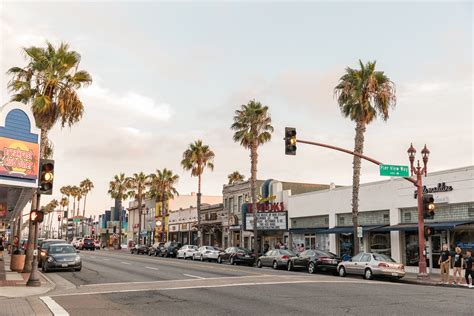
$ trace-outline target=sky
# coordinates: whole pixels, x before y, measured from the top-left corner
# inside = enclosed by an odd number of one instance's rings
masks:
[[[151,172],[167,167],[180,176],[178,191],[184,195],[197,190],[197,180],[180,167],[181,155],[191,142],[201,138],[215,153],[215,170],[204,172],[202,192],[208,195],[220,195],[228,174],[236,170],[248,177],[250,173],[249,152],[233,141],[230,128],[235,110],[253,98],[268,106],[275,130],[271,141],[259,149],[258,179],[345,185],[352,184],[352,156],[318,147],[298,145],[296,156],[284,156],[284,126],[296,127],[299,139],[326,143],[350,149],[354,147],[355,124],[341,115],[332,91],[347,67],[358,67],[358,61],[377,61],[376,69],[383,71],[396,85],[397,103],[387,122],[378,120],[370,124],[365,135],[364,153],[387,164],[408,165],[407,150],[412,141],[419,154],[425,142],[430,150],[429,172],[473,165],[473,5],[469,2],[398,2],[236,1],[194,2],[122,1],[2,1],[0,5],[0,103],[8,103],[10,96],[6,72],[10,67],[27,65],[21,47],[43,46],[47,39],[55,44],[65,41],[82,56],[79,68],[91,72],[93,85],[78,91],[86,109],[83,119],[71,128],[54,127],[50,134],[54,147],[55,170],[54,197],[60,198],[59,188],[64,185],[75,185],[89,177],[96,187],[87,197],[87,214],[99,214],[114,204],[107,194],[109,181],[118,173]],[[377,166],[363,161],[361,183],[381,180]]]

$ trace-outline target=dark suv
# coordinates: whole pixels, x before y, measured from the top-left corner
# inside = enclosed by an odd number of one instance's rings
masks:
[[[84,238],[83,241],[82,245],[82,249],[86,250],[90,250],[94,251],[95,249],[95,244],[94,239],[90,238]]]
[[[178,242],[167,241],[163,246],[163,248],[160,254],[163,257],[176,257],[177,255],[178,250],[182,247],[182,244]]]

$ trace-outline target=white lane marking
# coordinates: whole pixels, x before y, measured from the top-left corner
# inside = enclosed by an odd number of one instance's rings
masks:
[[[159,270],[159,269],[154,267],[150,267],[146,266],[145,268],[153,270]]]
[[[111,260],[107,258],[103,258],[104,261],[109,261]]]
[[[187,282],[192,281],[194,280],[186,279],[179,279],[175,280],[171,280],[151,281],[147,281],[125,282],[117,282],[107,283],[93,284],[79,285],[79,287],[91,287],[98,286],[117,285],[138,284],[158,284],[168,282]],[[206,280],[218,280],[229,279],[250,278],[255,278],[256,276],[255,275],[251,275],[249,276],[236,276],[222,277],[206,278]],[[257,275],[258,278],[259,277],[271,277],[275,275],[260,274],[262,275]],[[194,281],[198,281],[197,279]]]
[[[51,297],[47,296],[40,297],[40,299],[45,303],[52,313],[53,315],[62,316],[69,316],[69,314],[64,308],[54,301]]]
[[[182,274],[185,276],[191,277],[199,279],[206,279],[206,278],[194,275],[188,274]]]
[[[125,262],[120,262],[120,263],[128,265],[132,264],[131,263]]]
[[[384,284],[388,286],[400,286],[403,284],[397,283],[385,283],[373,281],[360,282],[360,280],[348,281],[328,281],[306,280],[298,280],[296,281],[286,281],[264,282],[238,283],[232,284],[210,285],[183,286],[181,287],[155,288],[150,288],[117,290],[99,291],[83,293],[77,293],[59,294],[51,295],[51,297],[75,296],[94,295],[102,294],[119,293],[133,292],[152,291],[160,291],[183,290],[189,289],[212,288],[228,287],[247,286],[272,285],[287,284],[294,284],[317,283],[336,283],[355,284],[359,285],[364,284],[377,284],[381,285]],[[181,281],[179,280],[173,280],[176,281]]]

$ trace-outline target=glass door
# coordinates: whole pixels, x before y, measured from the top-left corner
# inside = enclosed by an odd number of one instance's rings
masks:
[[[440,255],[442,248],[442,240],[441,235],[432,235],[431,238],[431,246],[432,252],[431,250],[432,256],[431,255],[432,260],[433,268],[440,268],[439,264],[438,263]]]

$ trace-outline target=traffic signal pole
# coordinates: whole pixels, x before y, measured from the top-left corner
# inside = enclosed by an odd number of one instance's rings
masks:
[[[425,247],[424,228],[423,205],[423,191],[422,174],[426,176],[427,172],[426,167],[430,151],[425,146],[423,150],[422,149],[424,168],[421,167],[418,160],[417,168],[413,166],[415,150],[411,145],[408,151],[411,168],[411,175],[416,175],[416,180],[410,177],[402,177],[406,180],[412,183],[417,188],[418,220],[419,257],[419,268],[418,279],[426,280],[430,278],[427,272],[427,265]],[[377,165],[382,165],[383,163],[365,155],[349,150],[343,148],[321,143],[296,139],[293,142],[328,148],[334,150],[343,152],[351,155],[356,156],[373,163]]]
[[[29,286],[41,286],[41,284],[38,273],[38,251],[37,247],[38,233],[38,227],[39,223],[35,221],[34,225],[33,250],[33,256],[32,267],[30,275],[26,285]],[[40,194],[36,194],[36,205],[39,206],[40,204],[40,199],[41,195]]]

